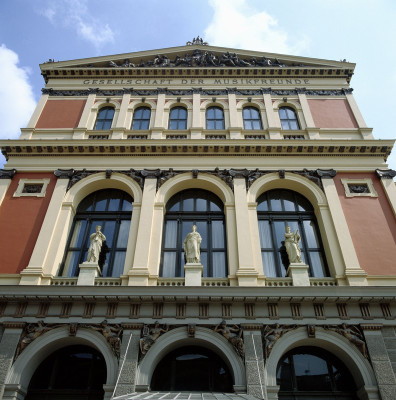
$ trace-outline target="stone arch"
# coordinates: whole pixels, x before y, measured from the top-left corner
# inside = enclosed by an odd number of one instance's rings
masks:
[[[76,337],[69,336],[68,326],[64,326],[45,333],[29,344],[17,359],[13,365],[7,377],[5,388],[7,392],[7,386],[21,385],[22,390],[26,391],[34,373],[44,359],[57,350],[66,346],[80,344],[89,346],[99,351],[104,357],[107,369],[106,385],[115,385],[117,377],[118,363],[117,359],[103,335],[89,329],[81,328],[77,330]]]
[[[245,368],[242,360],[238,355],[231,344],[225,338],[209,329],[197,326],[194,337],[189,337],[187,333],[187,327],[180,327],[164,334],[157,340],[147,353],[139,365],[137,373],[137,385],[141,385],[149,387],[153,373],[157,365],[162,358],[171,351],[177,348],[191,345],[195,345],[205,347],[213,351],[220,356],[229,368],[234,380],[234,386],[242,387],[246,389],[246,383]]]
[[[156,198],[156,202],[159,203],[166,204],[169,199],[178,192],[187,189],[194,189],[194,188],[207,190],[214,193],[222,200],[224,204],[234,202],[234,196],[230,187],[218,177],[209,174],[199,173],[197,178],[192,178],[191,173],[187,173],[179,174],[165,182],[158,191]]]
[[[256,180],[251,186],[248,192],[248,201],[251,206],[251,210],[256,212],[256,201],[261,194],[272,189],[288,189],[299,193],[308,199],[313,207],[318,224],[331,276],[344,275],[344,264],[338,237],[336,233],[330,212],[328,202],[324,192],[315,183],[303,176],[290,172],[286,172],[284,178],[280,178],[278,172],[275,172],[264,175]],[[256,243],[258,239],[258,226],[256,232]]]
[[[288,332],[276,342],[265,364],[265,373],[267,385],[267,390],[272,393],[277,392],[276,378],[277,366],[282,356],[288,351],[301,346],[310,346],[322,348],[330,352],[339,358],[346,366],[350,371],[355,381],[358,390],[358,394],[362,400],[367,398],[374,399],[380,399],[377,397],[368,397],[368,391],[373,396],[373,391],[377,387],[377,383],[374,372],[369,362],[352,343],[342,336],[334,332],[316,327],[315,338],[308,337],[306,328],[302,327],[295,330]],[[268,397],[272,399],[278,397]]]

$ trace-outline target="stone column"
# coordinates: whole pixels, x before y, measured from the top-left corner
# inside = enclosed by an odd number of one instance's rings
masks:
[[[2,203],[4,199],[12,180],[16,172],[15,168],[10,170],[0,170],[0,207]]]
[[[193,101],[192,120],[192,124],[190,132],[191,132],[191,139],[201,139],[202,137],[202,130],[203,128],[201,122],[201,112],[200,108],[201,100],[201,96],[199,92],[195,91],[193,93]]]
[[[48,101],[49,95],[47,94],[43,94],[40,98],[40,99],[28,123],[26,127],[27,128],[29,128],[34,129],[38,121],[47,101]]]
[[[165,93],[159,93],[158,96],[157,101],[157,105],[155,114],[154,125],[152,129],[152,139],[162,139],[163,130],[165,129],[163,123],[164,125],[164,120],[163,122],[164,117],[165,97]]]
[[[396,171],[395,171],[391,169],[387,170],[381,170],[377,169],[376,172],[377,176],[380,178],[382,186],[386,194],[388,201],[392,208],[394,214],[396,217],[396,185],[393,179],[396,175]]]
[[[263,349],[261,335],[261,325],[250,325],[248,326],[242,326],[244,331],[243,335],[245,350],[245,366],[246,370],[247,392],[248,395],[261,399],[267,399],[264,377],[264,362]]]
[[[58,170],[54,172],[58,178],[42,225],[31,257],[28,265],[21,273],[20,285],[39,285],[44,272],[44,266],[49,252],[50,246],[58,220],[61,211],[62,205],[69,181],[69,178],[73,171],[74,170]]]
[[[117,125],[113,128],[112,139],[123,139],[123,135],[125,130],[130,128],[131,127],[126,127],[126,118],[131,96],[130,94],[124,94],[122,98],[122,100],[116,124]]]
[[[361,324],[361,328],[363,329],[368,351],[373,369],[377,380],[378,386],[382,400],[392,400],[396,399],[396,380],[385,344],[382,334],[382,324]]]
[[[26,323],[18,323],[4,322],[3,325],[5,329],[0,342],[0,398],[3,399],[5,388],[6,379],[9,372],[12,366],[15,354],[19,341],[22,331]],[[18,387],[13,388],[15,393],[20,389],[20,385],[13,385]],[[21,399],[24,397],[16,396],[15,394],[14,399]]]
[[[280,133],[281,127],[279,116],[274,110],[271,95],[269,90],[263,94],[264,101],[266,112],[270,139],[280,139],[282,138]]]
[[[139,226],[136,242],[135,256],[133,266],[128,275],[130,276],[129,281],[129,285],[143,286],[147,286],[150,273],[149,272],[149,260],[153,225],[154,213],[154,205],[157,183],[157,177],[146,177],[144,185],[142,203]]]
[[[246,182],[244,177],[239,177],[235,176],[234,181],[235,208],[237,233],[238,253],[238,258],[239,264],[237,274],[239,286],[257,286],[257,281],[258,273],[254,265],[253,250],[252,243],[250,239],[250,228],[248,207],[246,189]]]
[[[136,324],[138,325],[123,325],[124,330],[120,353],[119,372],[118,370],[117,382],[114,395],[115,397],[130,394],[135,392],[139,350],[139,343],[142,325]]]
[[[323,170],[317,170],[319,175],[322,179],[323,188],[328,202],[333,222],[337,235],[345,267],[345,276],[350,286],[367,286],[367,274],[360,266],[359,262],[349,230],[333,178],[336,174],[336,171],[332,170],[327,171]]]
[[[228,93],[229,114],[230,122],[229,130],[230,132],[230,138],[233,139],[240,139],[242,138],[241,133],[241,127],[238,123],[238,115],[236,97],[235,93]]]
[[[91,128],[90,124],[94,118],[94,114],[98,111],[93,109],[96,98],[96,94],[94,93],[89,94],[86,102],[79,122],[78,127],[73,130],[73,139],[85,139],[86,130]]]
[[[297,89],[298,95],[299,100],[302,108],[302,112],[305,120],[307,130],[309,135],[309,139],[318,139],[320,138],[319,133],[319,129],[315,127],[314,121],[311,112],[308,101],[307,100],[305,92],[305,89]]]

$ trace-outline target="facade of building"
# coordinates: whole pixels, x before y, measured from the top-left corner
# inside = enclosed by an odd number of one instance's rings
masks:
[[[395,141],[374,139],[355,102],[350,83],[356,64],[209,46],[197,38],[185,46],[127,54],[41,64],[45,85],[40,101],[18,140],[1,140],[0,145],[8,163],[0,173],[0,397],[9,400],[36,399],[187,398],[219,398],[392,400],[396,398],[396,217],[395,173],[385,163]]]

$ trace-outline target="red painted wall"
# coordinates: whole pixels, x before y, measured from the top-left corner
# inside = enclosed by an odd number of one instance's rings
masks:
[[[18,273],[25,268],[28,264],[43,222],[57,179],[54,174],[48,173],[17,173],[11,182],[10,186],[0,207],[0,273]],[[45,197],[12,197],[15,191],[21,178],[35,179],[50,178],[50,183],[48,184]]]
[[[321,128],[357,128],[358,126],[348,103],[346,99],[308,99],[308,103],[310,107],[311,113],[316,127]]]
[[[78,126],[86,101],[87,100],[72,100],[48,100],[45,105],[43,110],[37,123],[35,128],[75,128]]]
[[[338,173],[334,179],[336,183],[337,190],[352,238],[359,261],[361,267],[370,275],[396,275],[396,220],[381,183],[375,174],[361,173],[357,174],[345,173]],[[363,178],[370,178],[378,195],[378,198],[366,197],[346,197],[344,187],[341,182],[342,178],[358,179]]]

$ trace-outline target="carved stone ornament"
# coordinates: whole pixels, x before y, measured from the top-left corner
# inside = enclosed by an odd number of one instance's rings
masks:
[[[297,328],[296,324],[291,326],[283,325],[276,324],[274,325],[269,325],[265,326],[263,333],[263,337],[265,348],[265,355],[267,360],[276,342],[286,333]]]
[[[122,336],[123,329],[119,324],[109,325],[105,319],[102,323],[98,324],[92,324],[88,325],[82,324],[80,327],[94,330],[102,334],[110,346],[115,356],[118,358],[120,357],[121,338]]]
[[[323,170],[325,169],[317,169],[316,172],[318,176],[322,179],[331,179],[335,177],[337,173],[337,171],[333,169]]]
[[[66,169],[68,170],[62,169],[58,169],[54,171],[54,175],[59,179],[70,179],[73,175],[75,171],[73,170],[75,169]]]
[[[238,355],[242,358],[244,358],[244,344],[242,334],[243,336],[243,330],[240,326],[234,325],[232,327],[228,327],[225,320],[224,320],[214,328],[214,331],[222,335],[234,348]]]
[[[188,338],[189,337],[195,337],[196,327],[196,325],[194,324],[188,324],[187,329]]]
[[[205,89],[201,88],[181,89],[155,88],[157,89],[136,89],[132,88],[114,89],[102,89],[96,88],[77,90],[66,90],[48,89],[44,88],[41,93],[51,96],[63,97],[78,96],[87,96],[94,93],[100,96],[105,96],[109,97],[120,96],[124,94],[130,94],[134,96],[154,96],[160,94],[180,96],[189,96],[194,93],[198,93],[202,95],[215,96],[228,95],[226,94],[233,93],[238,95],[247,96],[269,94],[276,96],[297,96],[299,89],[286,89],[282,90],[269,88],[251,89],[239,89],[235,88],[217,89]],[[307,90],[303,93],[310,96],[345,96],[344,90]]]
[[[27,346],[40,336],[45,333],[56,328],[62,327],[66,324],[46,324],[42,321],[38,321],[37,323],[31,323],[26,325],[22,333],[16,352],[15,359],[20,355]]]
[[[169,331],[169,326],[165,325],[161,328],[159,323],[160,322],[156,321],[153,326],[148,325],[144,324],[142,332],[142,336],[139,343],[141,353],[141,357],[145,357],[144,356],[155,342],[161,335],[161,334],[165,333]]]
[[[376,173],[379,178],[390,179],[394,179],[392,178],[396,177],[396,171],[391,169],[386,170],[382,170],[378,169],[377,168]]]
[[[16,169],[9,169],[11,170],[4,169],[0,169],[0,179],[13,179],[14,176],[16,172]]]
[[[367,348],[366,344],[364,340],[364,336],[361,331],[359,327],[355,325],[349,325],[345,324],[340,325],[324,326],[325,329],[330,330],[339,334],[343,336],[356,346],[365,358],[368,358]]]

